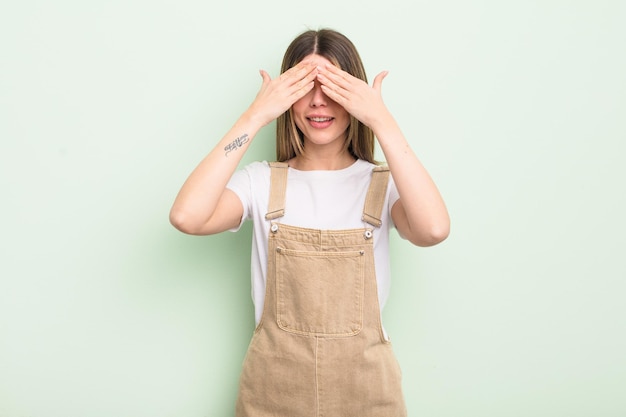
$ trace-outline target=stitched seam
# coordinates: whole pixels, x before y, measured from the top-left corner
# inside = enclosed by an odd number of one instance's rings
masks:
[[[318,363],[318,348],[319,340],[316,336],[315,341],[315,384],[316,406],[316,417],[320,417],[319,391],[319,386]]]

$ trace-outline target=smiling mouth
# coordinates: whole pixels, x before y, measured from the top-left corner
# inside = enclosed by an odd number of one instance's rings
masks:
[[[331,117],[309,117],[308,120],[319,123],[328,122],[334,119]]]

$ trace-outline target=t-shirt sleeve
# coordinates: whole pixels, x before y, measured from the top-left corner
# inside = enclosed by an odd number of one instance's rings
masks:
[[[248,169],[244,168],[235,172],[227,184],[226,187],[237,195],[241,202],[243,207],[243,214],[239,225],[229,230],[229,231],[234,232],[238,231],[246,220],[250,219],[252,201],[251,182],[251,178]]]
[[[390,224],[395,228],[391,214],[393,206],[399,199],[400,197],[394,181],[392,176],[390,174],[389,178],[388,193],[388,215],[390,220]]]

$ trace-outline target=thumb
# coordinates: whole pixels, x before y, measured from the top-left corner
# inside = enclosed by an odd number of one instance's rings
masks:
[[[264,86],[271,81],[271,77],[270,76],[265,70],[261,69],[259,72],[262,78],[263,82],[263,86]]]
[[[388,75],[388,71],[383,71],[376,76],[373,82],[373,88],[378,91],[380,92],[382,87],[382,82],[384,78]]]

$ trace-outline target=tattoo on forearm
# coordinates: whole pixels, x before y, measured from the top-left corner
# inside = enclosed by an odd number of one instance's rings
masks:
[[[228,156],[229,153],[236,150],[240,148],[246,143],[250,140],[248,134],[243,134],[243,135],[237,138],[232,142],[226,146],[224,148],[225,152],[225,156]]]

